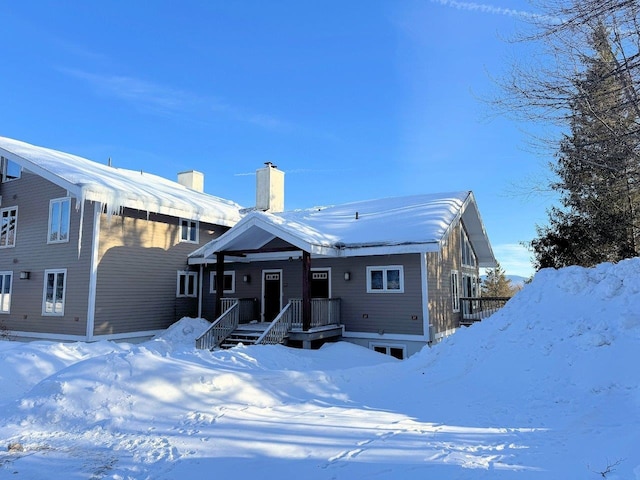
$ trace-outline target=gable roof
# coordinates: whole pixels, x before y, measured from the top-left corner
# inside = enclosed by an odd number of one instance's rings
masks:
[[[279,213],[253,212],[242,219],[235,227],[191,254],[190,263],[206,263],[217,251],[255,251],[277,238],[281,239],[295,247],[315,255],[332,256],[356,256],[439,251],[454,225],[462,218],[470,240],[477,255],[480,266],[495,266],[495,258],[478,211],[472,192],[454,192],[441,194],[429,194],[364,201],[329,207]]]
[[[241,219],[240,206],[234,202],[189,189],[180,184],[152,174],[112,167],[91,161],[81,157],[7,138],[0,136],[0,155],[16,163],[26,169],[69,191],[71,195],[82,201],[87,200],[101,202],[106,205],[108,213],[120,213],[123,206],[145,211],[198,220],[231,227]]]

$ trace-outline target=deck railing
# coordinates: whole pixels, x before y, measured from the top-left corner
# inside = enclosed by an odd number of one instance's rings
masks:
[[[460,322],[468,324],[481,320],[490,316],[495,313],[503,307],[511,297],[482,297],[476,298],[464,297],[459,299],[464,321]]]
[[[201,349],[213,349],[218,347],[226,337],[230,335],[237,327],[239,323],[240,313],[239,301],[236,299],[222,299],[223,308],[227,307],[222,315],[212,323],[210,327],[199,337],[196,340],[196,348]]]
[[[311,299],[311,323],[310,328],[315,328],[332,325],[339,325],[341,321],[340,314],[340,298],[326,299],[321,298],[319,299]],[[302,314],[302,299],[291,299],[290,303],[292,306],[292,323],[291,328],[296,329],[303,329]]]
[[[287,335],[291,328],[292,320],[292,304],[288,303],[285,307],[271,323],[267,329],[255,342],[256,345],[261,344],[265,345],[270,344],[272,345],[281,343]]]

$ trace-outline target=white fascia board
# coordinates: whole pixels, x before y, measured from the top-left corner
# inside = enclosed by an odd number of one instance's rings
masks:
[[[389,340],[412,341],[429,342],[428,335],[391,334],[381,334],[365,332],[355,332],[352,331],[348,332],[343,332],[342,336],[346,338],[359,338],[371,340]]]
[[[69,341],[85,341],[87,340],[85,336],[77,335],[60,334],[48,333],[33,332],[17,331],[11,330],[9,333],[10,337],[14,337],[26,339],[38,339],[47,340],[54,341],[52,340]]]
[[[203,252],[203,259],[196,263],[202,263],[217,251],[222,251],[242,235],[247,234],[248,230],[254,227],[256,227],[272,235],[268,241],[278,238],[300,249],[308,252],[314,255],[329,256],[340,256],[339,250],[331,246],[319,245],[309,243],[289,231],[274,224],[255,216],[240,222],[232,229],[217,239],[212,241],[209,248],[205,248]],[[258,245],[257,243],[253,248],[258,249],[264,245],[264,243]]]
[[[79,199],[82,198],[82,189],[77,185],[67,181],[34,163],[5,149],[0,147],[0,155],[43,178],[68,191],[70,195]]]
[[[149,339],[166,331],[164,330],[153,330],[149,331],[145,331],[133,332],[117,334],[99,335],[95,335],[93,338],[94,341],[101,340],[114,340],[137,339]]]
[[[340,257],[347,257],[369,256],[380,255],[403,254],[437,252],[441,250],[441,246],[440,242],[429,242],[431,243],[415,244],[393,245],[387,245],[371,247],[364,246],[362,247],[347,247],[340,250]]]

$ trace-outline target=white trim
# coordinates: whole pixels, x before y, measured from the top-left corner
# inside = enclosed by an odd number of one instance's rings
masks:
[[[427,253],[420,255],[421,273],[421,282],[422,286],[421,290],[422,300],[423,332],[424,335],[429,336],[429,327],[430,323],[429,312],[429,300],[428,277],[428,258]]]
[[[453,329],[448,329],[443,332],[440,332],[434,335],[434,342],[437,342],[444,338],[453,334],[459,329],[457,328],[451,328]]]
[[[9,292],[5,295],[8,295],[9,299],[9,304],[7,310],[3,310],[2,300],[5,294],[3,293],[4,287],[4,282],[0,289],[0,315],[5,314],[10,314],[11,308],[11,301],[13,290],[13,271],[0,271],[0,276],[2,277],[6,276],[10,276],[10,285]]]
[[[456,313],[460,312],[460,275],[458,270],[452,268],[450,275],[450,279],[449,283],[450,287],[451,298],[452,304],[451,302],[452,312]],[[455,292],[452,285],[454,285],[453,280],[455,274],[456,281]]]
[[[197,296],[198,287],[197,283],[198,279],[198,273],[193,271],[178,270],[176,280],[176,298],[196,298]],[[189,294],[189,285],[188,280],[191,276],[195,278],[194,290],[193,293]],[[180,279],[181,275],[185,277],[185,292],[180,294]]]
[[[99,247],[99,239],[101,215],[103,206],[101,202],[95,202],[94,206],[92,240],[92,247],[90,257],[90,269],[88,303],[86,334],[87,341],[93,340],[93,332],[95,325],[95,317],[97,286],[97,274]]]
[[[47,239],[47,244],[51,244],[68,243],[70,236],[70,228],[71,206],[71,197],[67,196],[53,199],[50,199],[49,210],[48,222]],[[63,219],[61,213],[63,208],[60,208],[59,226],[58,237],[63,228],[63,222],[66,221],[66,229],[67,235],[66,239],[51,240],[52,228],[52,210],[55,203],[62,205],[64,202],[68,202],[68,215],[66,219]]]
[[[11,330],[11,337],[18,337],[28,339],[58,340],[65,341],[86,341],[86,336],[82,335],[73,335],[63,334],[47,333],[20,331]]]
[[[21,177],[23,172],[23,168],[20,164],[9,159],[3,156],[0,156],[0,183],[6,183],[21,179]],[[21,169],[17,177],[9,179],[7,178],[8,172],[8,163],[10,162],[16,165]]]
[[[202,308],[203,286],[203,276],[204,266],[200,264],[199,273],[198,298],[198,318],[202,318]]]
[[[103,340],[123,340],[128,339],[149,337],[153,337],[162,333],[166,331],[166,329],[160,329],[162,330],[141,331],[116,334],[98,335],[94,336],[94,341]]]
[[[224,279],[223,282],[223,293],[235,293],[236,287],[236,277],[234,269],[229,271],[225,270],[224,272],[224,276],[230,275],[231,277],[232,288],[229,290],[224,289]],[[210,277],[209,281],[210,285],[210,289],[209,294],[215,294],[216,290],[214,287],[214,279],[216,276],[216,271],[210,271]]]
[[[42,308],[42,316],[53,316],[60,317],[64,316],[64,313],[66,301],[66,292],[67,272],[67,268],[61,269],[45,269],[44,274]],[[62,310],[59,312],[55,312],[55,297],[58,274],[63,274],[63,289],[61,302],[62,306]],[[48,275],[52,274],[54,275],[53,296],[53,311],[49,312],[46,311],[46,303],[47,291]]]
[[[13,243],[9,245],[2,245],[0,242],[0,249],[10,248],[14,248],[17,241],[17,232],[18,212],[18,205],[2,208],[0,208],[0,224],[2,220],[2,212],[8,211],[15,210],[15,222],[13,230],[14,230],[13,237]]]
[[[187,218],[179,218],[180,236],[179,243],[186,243],[199,244],[199,221]],[[183,228],[185,228],[184,222],[187,222],[186,229],[187,239],[183,239]],[[193,231],[195,231],[195,240],[191,240],[191,236]]]
[[[366,292],[369,294],[400,294],[404,293],[404,272],[403,265],[386,265],[382,266],[366,266]],[[399,289],[389,289],[387,285],[387,271],[399,270]],[[371,285],[371,273],[374,271],[383,271],[383,289],[373,289]]]
[[[344,332],[342,336],[346,338],[352,338],[388,340],[411,341],[429,342],[428,335],[421,335],[399,334],[383,334],[364,332]]]
[[[407,345],[400,343],[393,343],[381,342],[371,341],[368,343],[369,347],[368,348],[375,351],[375,347],[380,347],[388,349],[394,348],[402,350],[402,360],[407,359]],[[385,352],[386,355],[392,356],[390,352]],[[381,351],[377,353],[382,353]]]
[[[261,272],[261,282],[262,286],[261,301],[261,311],[260,313],[262,321],[264,321],[265,305],[265,275],[269,273],[280,273],[280,278],[279,280],[280,284],[280,288],[279,309],[282,310],[283,306],[283,269],[263,269]]]
[[[70,341],[86,341],[85,336],[79,335],[34,332],[22,331],[17,331],[11,330],[11,337],[15,337],[27,339]],[[98,335],[94,336],[92,341],[109,340],[122,340],[138,338],[150,338],[162,333],[167,330],[153,330],[151,331],[147,331],[131,332],[118,334]]]
[[[332,270],[331,272],[332,267],[312,267],[310,272],[325,272],[325,270],[328,274],[328,291],[329,297],[327,298],[333,298],[332,295]]]

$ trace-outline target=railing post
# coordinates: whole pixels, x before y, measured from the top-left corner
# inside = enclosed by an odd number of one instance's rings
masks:
[[[310,299],[311,291],[311,260],[310,253],[302,250],[302,298],[302,331],[309,331],[311,324],[311,297]]]
[[[224,252],[216,252],[216,294],[215,315],[217,319],[222,313],[222,299],[224,292]]]

